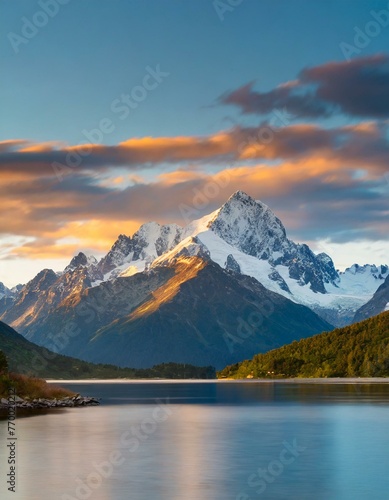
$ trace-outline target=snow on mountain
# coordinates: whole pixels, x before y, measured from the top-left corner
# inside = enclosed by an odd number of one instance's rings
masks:
[[[132,259],[133,255],[132,248],[132,242],[131,238],[123,234],[121,234],[115,242],[106,256],[102,258],[98,265],[99,268],[106,279],[109,279],[111,271],[115,269],[124,264],[128,264]]]
[[[187,248],[188,253],[192,255],[196,252],[195,247],[199,246],[197,252],[208,253],[210,258],[222,267],[231,269],[231,262],[235,270],[255,278],[267,288],[287,297],[296,302],[310,307],[334,324],[343,325],[351,320],[356,310],[369,300],[385,278],[388,272],[387,266],[353,266],[342,273],[336,272],[332,259],[326,254],[315,255],[307,245],[297,244],[288,239],[283,224],[265,204],[255,200],[239,190],[222,207],[211,214],[189,224],[182,233],[185,238],[174,249],[155,260],[153,265],[159,265],[165,262],[171,262]]]
[[[11,288],[12,295],[14,296],[20,292],[24,286],[23,284],[19,284]]]
[[[315,255],[306,244],[298,244],[288,239],[285,228],[279,218],[263,203],[252,198],[241,190],[231,196],[221,208],[191,223],[184,228],[174,224],[161,225],[155,222],[144,223],[132,236],[120,235],[108,253],[99,261],[80,252],[56,278],[62,277],[58,282],[58,293],[63,297],[77,288],[94,287],[119,276],[128,277],[156,266],[172,263],[180,255],[195,256],[210,259],[229,271],[253,277],[270,290],[311,308],[329,322],[338,326],[351,322],[356,311],[370,300],[389,273],[388,266],[367,265],[363,266],[354,265],[342,272],[337,272],[330,256],[323,253]],[[10,291],[0,284],[0,298]],[[4,302],[3,309],[9,307]],[[23,293],[19,290],[16,297]]]
[[[93,256],[86,256],[84,253],[80,252],[79,254],[73,257],[69,265],[65,268],[64,272],[72,271],[79,267],[79,266],[86,267],[96,266],[98,263],[97,259]]]
[[[373,294],[377,289],[377,285],[379,286],[386,278],[389,274],[389,267],[385,265],[381,265],[379,266],[367,264],[362,266],[355,264],[339,274],[341,286],[344,289],[353,290],[355,294]]]
[[[23,285],[19,284],[11,288],[11,289],[6,286],[1,282],[0,283],[0,300],[3,298],[14,298],[20,291],[23,287]]]
[[[132,237],[121,235],[106,256],[99,262],[98,267],[104,275],[104,280],[108,280],[116,277],[120,275],[128,276],[144,270],[159,256],[170,250],[178,244],[182,237],[182,228],[175,224],[161,225],[155,222],[150,222],[142,225],[139,229]]]
[[[98,263],[97,259],[93,256],[86,256],[83,252],[79,252],[76,256],[74,256],[68,266],[65,267],[63,273],[59,273],[59,276],[63,276],[69,274],[74,274],[83,269],[84,273],[79,273],[80,278],[83,282],[85,277],[91,281],[92,285],[97,284],[103,281],[103,275],[98,267]],[[83,276],[81,279],[81,274]]]
[[[2,299],[4,297],[9,297],[13,295],[12,291],[8,288],[1,282],[0,283],[0,299]]]
[[[208,228],[229,244],[246,254],[251,255],[263,260],[268,260],[273,263],[286,253],[291,251],[291,242],[287,239],[285,229],[281,222],[267,206],[261,202],[255,200],[243,192],[238,191],[224,204],[213,219],[209,223]]]
[[[176,224],[160,225],[154,222],[150,222],[142,225],[138,231],[133,235],[134,249],[134,260],[144,260],[148,259],[153,260],[178,244],[181,238],[182,228]]]
[[[311,251],[307,245],[298,245],[287,238],[285,229],[281,222],[266,205],[253,199],[239,190],[218,210],[209,215],[191,223],[183,232],[185,239],[171,252],[164,255],[154,262],[158,263],[174,258],[174,254],[182,251],[182,247],[194,237],[210,252],[210,258],[223,267],[226,267],[228,258],[234,260],[243,274],[251,275],[260,281],[271,290],[291,293],[285,280],[276,269],[282,266],[288,269],[288,279],[296,280],[299,287],[308,287],[312,293],[326,294],[325,283],[334,283],[338,276],[330,257],[324,254],[317,256]]]

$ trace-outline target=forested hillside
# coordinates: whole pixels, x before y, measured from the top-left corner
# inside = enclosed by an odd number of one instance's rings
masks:
[[[247,360],[227,367],[218,373],[218,378],[248,378],[329,377],[382,377],[389,376],[389,312],[385,312],[370,319],[345,327],[298,341],[263,354],[258,354],[251,360]]]

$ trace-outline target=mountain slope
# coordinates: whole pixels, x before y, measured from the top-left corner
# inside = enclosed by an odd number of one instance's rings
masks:
[[[372,298],[355,313],[354,322],[361,321],[364,319],[374,316],[384,311],[389,309],[389,275],[385,281],[377,290]]]
[[[5,286],[1,281],[0,283],[0,299],[4,297],[8,297],[13,294],[12,293],[10,289]]]
[[[50,269],[46,269],[42,271],[32,280],[24,286],[14,301],[11,307],[8,308],[1,317],[1,320],[10,325],[21,330],[25,330],[28,326],[36,322],[49,316],[51,311],[60,303],[67,298],[83,290],[91,287],[91,279],[87,267],[80,265],[71,269],[59,276]]]
[[[44,346],[54,351],[77,357],[94,334],[100,328],[111,323],[128,314],[150,297],[153,292],[174,275],[174,269],[165,267],[155,271],[139,273],[126,278],[120,278],[102,283],[97,287],[80,288],[56,303],[55,307],[50,308],[49,314],[39,314],[20,330],[25,337],[31,341]]]
[[[152,267],[149,271],[113,280],[92,288],[80,289],[52,307],[48,316],[38,316],[26,326],[24,334],[29,340],[58,352],[95,362],[114,363],[122,366],[147,367],[164,362],[186,363],[221,367],[227,363],[240,360],[261,350],[266,350],[331,327],[308,309],[266,289],[253,278],[221,269],[218,265],[199,256],[192,257],[183,255],[168,265]]]
[[[84,347],[80,347],[79,355],[83,358],[97,362],[103,361],[138,367],[145,367],[168,361],[205,365],[210,364],[217,367],[242,359],[255,352],[267,350],[299,338],[327,329],[329,325],[306,307],[298,305],[279,295],[269,291],[252,278],[223,270],[211,261],[207,262],[198,257],[182,257],[169,269],[174,269],[174,275],[169,278],[145,301],[128,314],[98,330]]]
[[[59,378],[102,377],[109,375],[114,376],[115,372],[120,376],[128,376],[134,372],[128,371],[122,371],[116,367],[94,365],[71,357],[63,356],[30,342],[10,327],[4,323],[0,321],[0,351],[6,355],[10,372],[11,371],[23,374],[41,377]]]
[[[232,366],[228,366],[218,373],[218,377],[247,378],[308,377],[389,377],[389,312],[385,312],[379,315],[359,323],[301,340],[264,354],[258,354],[251,360],[247,360]]]
[[[66,356],[60,355],[30,342],[7,325],[0,321],[0,373],[1,369],[2,352],[5,354],[9,370],[15,372],[36,377],[77,379],[82,378],[99,378],[103,379],[124,377],[131,378],[215,378],[214,369],[210,367],[196,367],[189,365],[168,364],[156,366],[149,370],[138,370],[130,368],[120,368],[114,365],[90,363]]]

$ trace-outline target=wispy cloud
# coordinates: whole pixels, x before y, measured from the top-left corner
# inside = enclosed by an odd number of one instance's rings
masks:
[[[341,113],[352,117],[389,119],[389,57],[385,53],[349,61],[333,62],[305,69],[300,72],[296,80],[284,83],[266,92],[254,91],[254,81],[221,96],[218,103],[237,107],[245,114],[267,115],[277,108],[286,108],[290,114],[297,118],[322,118]]]
[[[388,123],[367,122],[355,125],[328,129],[312,124],[296,124],[278,128],[270,141],[262,142],[261,131],[268,126],[266,122],[257,127],[236,127],[209,136],[165,137],[157,137],[133,138],[119,144],[110,146],[92,144],[80,146],[54,147],[49,144],[31,143],[23,140],[11,141],[13,150],[0,152],[0,172],[17,177],[22,173],[28,176],[52,176],[57,183],[53,163],[64,165],[67,169],[66,175],[79,172],[105,172],[120,167],[128,171],[138,171],[144,168],[158,167],[163,163],[172,165],[194,163],[207,164],[212,163],[220,165],[228,162],[251,159],[264,160],[291,159],[309,156],[314,152],[318,155],[338,158],[348,162],[368,163],[382,170],[388,163],[389,154]],[[73,166],[72,158],[87,148],[89,152],[78,165]],[[20,142],[23,147],[17,147]]]

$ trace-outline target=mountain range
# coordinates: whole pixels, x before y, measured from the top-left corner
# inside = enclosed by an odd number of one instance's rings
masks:
[[[239,190],[219,209],[185,227],[174,224],[160,225],[155,222],[145,223],[132,237],[121,234],[108,253],[100,260],[82,253],[76,255],[62,273],[45,269],[25,285],[10,290],[0,284],[0,319],[15,328],[29,340],[58,352],[95,362],[111,363],[139,368],[170,361],[221,367],[331,328],[351,323],[360,314],[378,313],[386,308],[385,299],[381,297],[372,308],[367,305],[389,280],[388,265],[354,265],[343,272],[337,271],[330,256],[324,253],[316,254],[307,246],[290,240],[282,223],[266,205]]]

